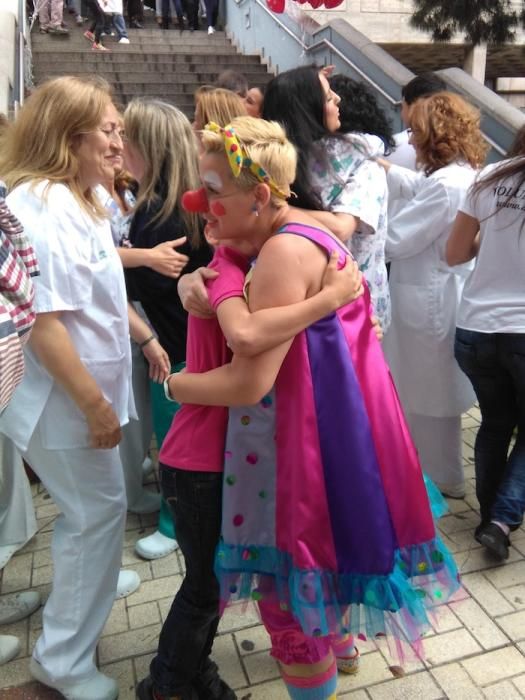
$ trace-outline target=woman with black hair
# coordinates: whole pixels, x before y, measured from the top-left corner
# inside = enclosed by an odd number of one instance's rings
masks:
[[[524,211],[525,206],[525,131],[524,126],[518,133],[510,152],[512,157],[500,163],[488,165],[468,192],[457,216],[446,246],[447,263],[457,265],[475,258],[475,267],[465,284],[458,312],[455,342],[455,357],[472,384],[480,405],[481,421],[475,444],[476,495],[480,504],[481,523],[476,529],[474,538],[500,559],[507,559],[509,555],[509,532],[518,529],[522,522],[525,506],[525,311],[523,285],[523,271],[525,267]],[[509,447],[516,427],[516,441],[509,455]]]
[[[385,176],[373,158],[384,153],[384,145],[379,138],[357,134],[340,134],[339,97],[331,88],[322,70],[313,64],[285,72],[272,79],[266,88],[262,115],[264,119],[279,121],[284,127],[288,137],[298,151],[297,175],[291,189],[295,196],[291,203],[300,208],[305,209],[321,224],[327,227],[349,247],[369,285],[374,311],[385,331],[390,323],[390,302],[384,252],[386,232],[387,189]]]

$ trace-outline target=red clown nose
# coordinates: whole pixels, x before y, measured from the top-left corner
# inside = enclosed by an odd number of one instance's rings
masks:
[[[187,191],[182,195],[181,202],[183,208],[189,213],[206,213],[209,209],[209,204],[205,189],[202,186],[200,189],[196,190]]]

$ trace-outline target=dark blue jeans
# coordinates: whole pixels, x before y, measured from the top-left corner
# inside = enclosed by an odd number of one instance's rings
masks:
[[[459,365],[471,381],[479,403],[481,415],[481,423],[475,442],[476,493],[479,501],[482,522],[494,520],[507,524],[512,530],[520,526],[525,509],[525,334],[481,333],[457,328],[455,343],[455,355]],[[513,432],[516,427],[518,431],[514,447],[508,455]]]
[[[185,560],[186,572],[183,582],[173,601],[170,611],[161,631],[157,654],[151,663],[150,672],[155,688],[160,694],[170,696],[187,692],[193,679],[197,677],[205,666],[212,647],[219,621],[219,586],[213,570],[215,550],[220,536],[222,499],[222,473],[206,472],[195,472],[168,467],[160,464],[160,477],[163,497],[169,505],[174,518],[178,542]]]

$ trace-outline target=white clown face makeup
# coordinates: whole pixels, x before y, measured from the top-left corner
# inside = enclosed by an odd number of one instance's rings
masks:
[[[209,204],[209,210],[203,214],[207,224],[207,231],[216,240],[245,238],[250,236],[249,225],[253,218],[254,193],[250,190],[240,189],[235,182],[226,156],[218,153],[205,153],[201,156],[200,165],[200,175]]]

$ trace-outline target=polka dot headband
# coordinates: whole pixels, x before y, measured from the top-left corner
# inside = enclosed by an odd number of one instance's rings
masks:
[[[269,187],[273,194],[283,199],[287,199],[289,194],[283,191],[266,171],[259,165],[250,159],[241,143],[239,142],[232,126],[228,125],[223,128],[213,122],[209,122],[205,127],[206,130],[216,133],[222,136],[225,146],[226,153],[232,172],[235,177],[239,177],[243,167],[248,168],[259,181],[265,184]]]

